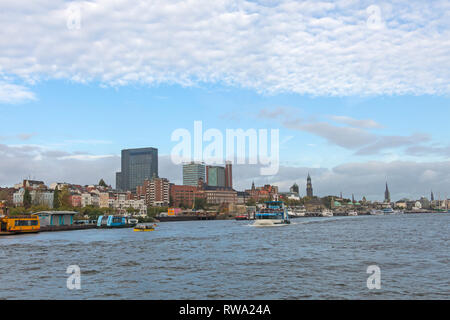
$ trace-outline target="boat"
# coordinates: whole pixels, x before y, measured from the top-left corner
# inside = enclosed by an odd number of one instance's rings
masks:
[[[383,209],[383,214],[387,214],[392,215],[390,214],[395,214],[394,210],[390,207],[386,208]]]
[[[248,215],[239,215],[235,217],[235,220],[249,220],[249,219]]]
[[[358,215],[357,211],[350,211],[346,214],[349,216],[358,216]]]
[[[321,213],[320,215],[323,217],[333,217],[333,211],[332,211],[328,209],[324,209]]]
[[[385,213],[381,210],[376,210],[374,209],[370,211],[370,215],[382,215]]]
[[[138,224],[134,227],[133,231],[136,232],[141,232],[154,231],[156,226],[158,226],[155,224]]]
[[[0,217],[0,235],[7,235],[29,233],[35,233],[40,232],[40,221],[38,215],[17,215],[13,216],[6,216]]]
[[[255,218],[253,225],[257,227],[282,226],[290,224],[289,216],[286,207],[282,201],[266,201],[263,207],[259,209],[256,213]]]
[[[306,209],[304,208],[299,208],[293,207],[295,208],[289,208],[288,210],[288,214],[290,218],[294,218],[303,217],[306,215]]]
[[[137,223],[138,222],[131,221],[125,217],[124,216],[110,215],[105,216],[101,215],[99,217],[97,221],[97,227],[102,228],[125,228],[134,227]]]

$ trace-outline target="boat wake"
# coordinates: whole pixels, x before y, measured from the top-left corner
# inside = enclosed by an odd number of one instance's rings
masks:
[[[310,224],[323,223],[330,223],[340,221],[344,221],[344,219],[338,218],[330,218],[326,219],[322,219],[305,221],[299,221],[291,222],[291,224],[296,225]],[[345,221],[350,220],[355,220],[358,218],[356,217],[350,217],[346,219],[345,220]]]
[[[249,224],[249,226],[257,228],[265,228],[276,227],[280,227],[289,226],[289,224],[280,224],[264,225],[259,225]]]

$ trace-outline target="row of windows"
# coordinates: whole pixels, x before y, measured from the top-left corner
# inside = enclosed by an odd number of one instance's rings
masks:
[[[38,224],[38,220],[15,220],[15,226],[37,226]]]

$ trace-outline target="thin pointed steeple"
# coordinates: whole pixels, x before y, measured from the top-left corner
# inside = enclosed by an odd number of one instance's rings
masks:
[[[390,196],[390,192],[388,187],[388,183],[386,182],[385,198],[385,202],[388,203],[390,203],[391,199]]]

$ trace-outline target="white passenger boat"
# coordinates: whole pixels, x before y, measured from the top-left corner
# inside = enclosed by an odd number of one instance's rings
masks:
[[[294,218],[303,217],[306,215],[306,209],[304,208],[300,208],[292,207],[288,209],[288,215],[290,218]]]
[[[350,211],[346,214],[349,216],[358,216],[358,215],[357,211]]]
[[[324,209],[321,213],[321,216],[324,217],[333,217],[333,211],[332,211],[328,209]]]
[[[265,206],[257,211],[255,216],[255,220],[253,224],[254,226],[259,227],[279,226],[286,225],[290,224],[289,216],[286,208],[283,202],[279,201],[265,201]]]

